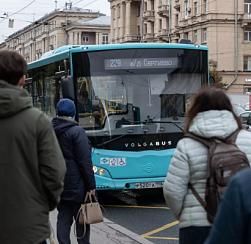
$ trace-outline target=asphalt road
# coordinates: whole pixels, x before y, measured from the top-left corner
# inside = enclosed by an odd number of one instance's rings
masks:
[[[162,189],[156,189],[152,190],[128,191],[98,191],[99,201],[105,208],[104,216],[110,220],[142,236],[152,242],[158,244],[178,244],[178,222],[174,218],[170,210],[166,205],[162,193]]]

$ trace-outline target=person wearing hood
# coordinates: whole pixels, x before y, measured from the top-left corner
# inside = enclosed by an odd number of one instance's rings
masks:
[[[70,244],[70,234],[71,226],[73,222],[73,218],[76,219],[79,208],[84,201],[85,196],[88,190],[93,195],[95,195],[96,184],[95,181],[91,156],[91,148],[90,143],[83,128],[81,128],[75,120],[76,109],[74,103],[68,99],[61,99],[57,105],[57,117],[52,120],[52,123],[66,162],[67,170],[64,183],[64,189],[61,195],[61,200],[58,208],[57,237],[60,244]],[[90,226],[86,224],[86,233],[84,237],[77,240],[79,244],[90,244]],[[76,223],[77,237],[83,237],[84,228],[83,225],[78,224],[78,220]]]
[[[190,138],[184,138],[179,141],[171,162],[164,185],[164,196],[167,204],[170,208],[174,216],[179,222],[179,244],[202,244],[208,236],[211,228],[211,224],[207,219],[207,213],[188,187],[189,182],[193,186],[203,200],[205,200],[208,148],[203,144]],[[242,130],[242,125],[239,119],[233,111],[230,100],[227,96],[221,89],[211,88],[203,88],[195,97],[193,104],[189,111],[184,133],[191,133],[204,138],[213,138],[226,139],[238,129],[240,130],[236,140],[237,147],[246,154],[249,162],[251,162],[251,135],[248,131]]]
[[[64,159],[50,121],[48,117],[42,112],[32,106],[32,101],[27,91],[22,88],[25,83],[25,75],[27,72],[27,65],[24,59],[16,51],[0,51],[0,198],[0,244],[24,244],[31,243],[35,244],[48,243],[47,239],[50,237],[49,212],[55,209],[59,202],[59,198],[63,188],[63,184],[66,168]]]

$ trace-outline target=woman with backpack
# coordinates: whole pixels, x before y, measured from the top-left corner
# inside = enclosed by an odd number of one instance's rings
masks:
[[[209,221],[208,214],[202,205],[205,201],[206,189],[210,182],[207,181],[208,177],[207,166],[209,151],[208,146],[197,140],[185,136],[182,140],[179,141],[171,162],[164,185],[164,196],[167,204],[170,208],[175,218],[180,222],[179,241],[180,244],[202,244],[206,239],[209,234],[210,229],[212,225]],[[251,134],[242,129],[242,125],[239,119],[232,110],[232,106],[230,101],[226,94],[221,89],[211,88],[203,88],[195,97],[192,105],[188,113],[188,116],[184,131],[185,135],[189,133],[196,137],[209,142],[212,138],[219,143],[222,141],[226,142],[235,135],[234,141],[236,142],[238,153],[242,155],[247,164],[251,162]],[[229,175],[229,171],[222,172],[222,180]]]

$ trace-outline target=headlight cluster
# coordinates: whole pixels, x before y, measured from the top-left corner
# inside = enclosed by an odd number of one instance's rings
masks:
[[[104,175],[105,173],[105,169],[101,169],[103,168],[99,169],[99,172],[98,169],[96,166],[93,166],[93,170],[95,174],[98,170],[98,174],[100,175]]]
[[[95,174],[97,171],[97,167],[95,166],[93,166],[93,170]]]
[[[103,175],[105,173],[105,169],[100,169],[98,173],[100,174],[98,175]]]

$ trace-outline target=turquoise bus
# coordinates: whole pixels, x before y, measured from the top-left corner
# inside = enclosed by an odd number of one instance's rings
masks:
[[[84,128],[92,145],[92,157],[98,190],[113,190],[132,189],[161,188],[168,170],[172,156],[178,141],[183,137],[183,130],[187,112],[192,98],[202,85],[209,83],[208,49],[204,46],[189,44],[141,43],[130,44],[75,46],[64,46],[43,55],[40,60],[28,64],[28,72],[25,87],[28,91],[35,107],[39,108],[52,118],[56,115],[56,103],[63,98],[68,98],[74,101],[77,110],[76,119],[80,126]]]

